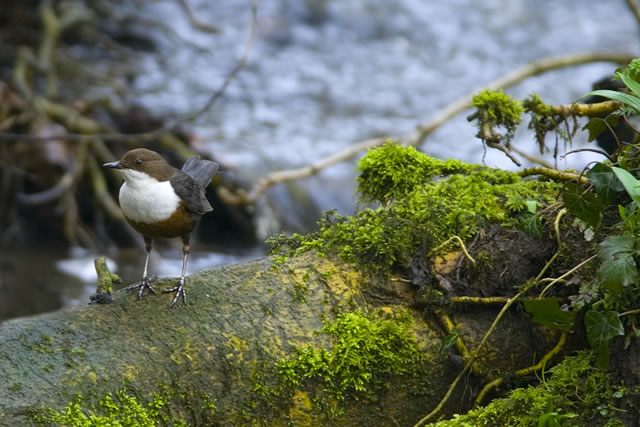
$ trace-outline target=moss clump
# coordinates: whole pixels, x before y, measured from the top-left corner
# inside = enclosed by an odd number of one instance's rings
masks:
[[[521,121],[521,116],[524,110],[521,102],[513,99],[507,95],[502,90],[494,91],[487,89],[475,94],[472,99],[472,106],[479,110],[486,112],[486,119],[492,127],[499,126],[503,126],[511,136],[514,133],[517,126]]]
[[[374,400],[391,376],[417,377],[425,358],[411,332],[412,318],[407,314],[398,315],[394,318],[357,311],[339,315],[335,321],[324,323],[321,333],[328,335],[331,340],[331,349],[309,347],[295,348],[293,357],[276,363],[277,383],[275,387],[256,384],[256,390],[261,397],[267,400],[270,406],[274,406],[273,400],[290,402],[296,391],[302,389],[311,389],[314,407],[331,418],[341,413],[341,404],[348,399],[358,400],[363,399]]]
[[[153,393],[150,400],[145,403],[130,395],[123,389],[114,393],[108,393],[96,403],[90,399],[79,394],[63,409],[59,411],[49,408],[36,411],[31,419],[35,425],[55,425],[75,427],[104,426],[116,427],[137,426],[146,426],[151,427],[159,425],[187,426],[185,419],[173,415],[175,409],[173,404],[185,398],[185,394],[174,391],[165,385],[161,385],[160,392]],[[198,410],[203,413],[196,417],[201,421],[206,420],[212,422],[216,407],[207,393],[200,393],[202,407]]]
[[[385,275],[394,267],[406,267],[418,249],[434,247],[455,235],[468,240],[486,221],[495,221],[507,226],[517,226],[520,213],[526,210],[526,200],[536,200],[541,204],[553,202],[559,187],[555,183],[521,179],[516,173],[453,161],[437,160],[417,152],[413,148],[388,144],[371,152],[360,161],[359,191],[364,199],[378,201],[384,205],[376,209],[362,209],[355,217],[339,215],[334,212],[327,213],[319,223],[319,230],[304,236],[297,234],[290,236],[280,235],[270,240],[276,254],[296,255],[315,249],[319,254],[336,253],[347,261],[360,264],[365,271],[372,271]],[[407,169],[399,160],[403,158],[411,163],[411,174],[406,173]]]
[[[387,142],[383,148],[372,150],[359,161],[358,168],[360,174],[357,179],[361,201],[370,202],[377,201],[384,204],[405,197],[418,187],[440,175],[447,175],[453,173],[468,173],[474,166],[452,159],[443,161],[426,156],[411,147],[404,147],[398,144]]]
[[[478,426],[525,426],[548,425],[582,426],[591,425],[623,426],[622,422],[616,419],[615,399],[625,394],[622,389],[617,390],[610,384],[607,372],[594,367],[594,358],[590,352],[582,352],[575,356],[566,358],[562,363],[550,369],[551,378],[547,379],[543,376],[539,385],[526,388],[519,388],[512,391],[507,398],[495,400],[485,407],[473,410],[464,415],[459,415],[450,420],[443,421],[430,425],[439,427]]]
[[[624,74],[630,77],[634,80],[640,82],[640,58],[637,58],[632,60],[622,72]]]

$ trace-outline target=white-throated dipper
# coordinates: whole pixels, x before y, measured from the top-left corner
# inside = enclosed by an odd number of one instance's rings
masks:
[[[126,152],[119,161],[107,163],[102,166],[117,169],[122,173],[124,180],[119,192],[120,206],[127,222],[137,231],[143,235],[146,249],[146,256],[142,280],[127,287],[126,290],[137,290],[138,299],[141,299],[145,288],[155,294],[151,284],[155,279],[148,276],[148,267],[153,238],[159,237],[168,238],[182,237],[183,245],[183,262],[181,278],[178,285],[162,292],[175,292],[175,296],[168,307],[174,306],[180,296],[186,305],[185,276],[188,256],[190,249],[190,234],[198,224],[201,216],[213,210],[205,195],[205,189],[217,172],[218,164],[208,160],[201,160],[199,156],[192,157],[186,161],[181,170],[171,167],[162,156],[151,150],[140,148]]]

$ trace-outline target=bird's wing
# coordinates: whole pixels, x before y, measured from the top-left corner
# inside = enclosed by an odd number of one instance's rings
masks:
[[[183,172],[189,175],[193,178],[203,187],[207,187],[218,170],[218,164],[215,162],[207,160],[201,160],[199,156],[193,156],[185,162],[182,168]]]
[[[197,214],[202,215],[213,210],[205,195],[204,187],[199,184],[196,179],[186,173],[178,170],[173,177],[169,180],[174,190],[182,200],[187,210],[191,211]]]

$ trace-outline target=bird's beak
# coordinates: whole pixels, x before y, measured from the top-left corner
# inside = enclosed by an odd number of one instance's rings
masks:
[[[116,169],[123,169],[121,165],[120,166],[120,161],[113,161],[115,162],[111,162],[103,164],[103,168],[104,167]]]

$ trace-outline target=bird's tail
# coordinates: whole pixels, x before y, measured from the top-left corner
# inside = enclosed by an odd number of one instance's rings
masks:
[[[219,165],[215,162],[207,160],[201,160],[199,156],[193,156],[185,162],[181,170],[193,178],[203,187],[207,187],[216,173]]]

